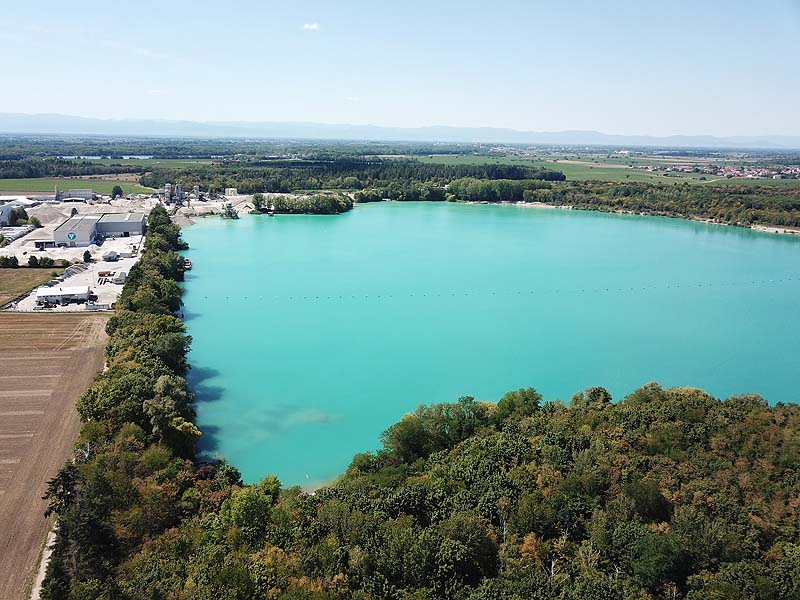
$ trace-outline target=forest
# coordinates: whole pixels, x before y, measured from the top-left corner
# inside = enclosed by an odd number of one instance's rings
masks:
[[[444,200],[456,202],[533,202],[584,210],[593,210],[698,219],[740,226],[764,225],[800,227],[800,188],[772,188],[753,186],[704,187],[685,184],[678,185],[639,183],[591,182],[553,182],[542,180],[528,180],[482,179],[467,177],[449,181],[447,186],[411,183],[404,184],[393,182],[385,186],[361,190],[355,193],[356,202],[372,202],[384,200]]]
[[[76,160],[57,158],[26,158],[17,160],[0,160],[0,178],[13,178],[63,177],[117,173],[143,173],[142,167],[133,165],[115,165],[109,166],[84,160]]]
[[[785,600],[800,598],[800,406],[771,405],[755,394],[718,400],[695,388],[664,389],[653,382],[616,401],[601,386],[583,390],[567,402],[547,401],[531,387],[510,392],[494,403],[463,397],[452,403],[421,406],[384,431],[381,450],[356,455],[342,477],[312,493],[280,484],[265,463],[263,480],[246,486],[234,465],[196,460],[196,444],[202,433],[194,424],[193,396],[185,381],[191,339],[174,313],[181,308],[182,261],[178,253],[186,244],[161,207],[151,212],[144,255],[130,273],[116,312],[108,322],[107,369],[77,403],[82,426],[74,457],[48,485],[49,512],[58,515],[57,539],[41,597],[49,599],[410,599],[723,600]]]
[[[331,159],[338,157],[382,155],[392,156],[407,155],[451,154],[482,151],[485,145],[479,144],[392,142],[334,140],[312,140],[220,138],[174,138],[152,137],[44,135],[18,135],[0,134],[0,160],[19,159],[26,157],[97,156],[113,159],[120,159],[124,156],[147,156],[155,158],[213,158],[228,157],[248,160],[252,158],[285,157]]]
[[[676,217],[705,219],[728,224],[748,226],[755,224],[800,227],[800,188],[769,188],[758,186],[743,186],[705,187],[685,184],[675,185],[659,185],[640,183],[571,182],[565,185],[553,186],[546,189],[532,189],[524,192],[524,201],[571,206],[577,209],[627,212]]]
[[[236,187],[240,193],[255,193],[259,192],[280,193],[308,190],[337,189],[355,190],[395,185],[424,184],[442,187],[455,178],[470,177],[485,179],[511,179],[564,180],[561,172],[525,166],[492,164],[474,165],[450,165],[418,162],[410,160],[364,159],[350,157],[333,160],[282,160],[257,163],[226,161],[217,165],[189,167],[177,169],[160,168],[154,169],[139,180],[142,185],[157,188],[168,182],[178,182],[187,189],[197,185],[212,192],[218,192],[228,187]]]

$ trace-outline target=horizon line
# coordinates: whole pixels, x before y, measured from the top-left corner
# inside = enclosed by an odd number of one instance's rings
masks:
[[[359,127],[381,129],[407,130],[411,131],[433,129],[464,130],[482,130],[512,132],[518,134],[556,135],[561,134],[597,134],[613,137],[634,137],[655,139],[686,138],[712,138],[720,140],[731,138],[800,138],[800,133],[764,133],[752,134],[738,133],[724,134],[702,133],[675,133],[665,134],[643,133],[614,133],[597,129],[583,129],[579,128],[546,130],[542,129],[521,129],[509,126],[433,124],[423,125],[391,125],[372,123],[338,122],[330,122],[311,120],[215,120],[160,117],[137,117],[133,116],[115,117],[92,116],[51,112],[38,112],[32,113],[0,111],[0,117],[23,117],[27,118],[46,117],[55,117],[114,123],[131,122],[154,122],[192,124],[211,126],[285,125],[305,125],[329,127]],[[24,132],[10,131],[0,131],[0,134],[15,134]],[[55,130],[50,134],[59,134]]]

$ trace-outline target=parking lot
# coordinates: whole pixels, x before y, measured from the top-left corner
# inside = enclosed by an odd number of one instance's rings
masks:
[[[101,261],[86,264],[86,269],[66,279],[62,283],[51,286],[55,291],[62,287],[77,287],[88,286],[95,297],[93,303],[97,305],[110,306],[115,303],[123,289],[123,283],[114,283],[115,277],[121,272],[128,273],[139,258],[138,257],[124,258],[111,262]],[[42,309],[37,306],[35,289],[28,296],[16,304],[15,311],[32,311]],[[71,303],[61,306],[55,306],[45,310],[54,312],[63,312],[86,311],[86,304]]]

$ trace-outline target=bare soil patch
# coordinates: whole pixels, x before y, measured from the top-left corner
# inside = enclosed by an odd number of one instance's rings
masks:
[[[42,498],[48,481],[71,456],[79,428],[79,419],[75,409],[76,400],[92,383],[103,366],[106,316],[97,314],[36,314],[0,313],[0,525],[0,600],[17,600],[28,597],[38,566],[38,559],[51,523],[43,516],[47,504]]]

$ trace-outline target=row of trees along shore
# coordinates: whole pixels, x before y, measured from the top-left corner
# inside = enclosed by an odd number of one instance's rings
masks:
[[[452,180],[446,187],[412,183],[394,183],[384,187],[367,189],[355,193],[355,200],[359,203],[386,200],[408,201],[417,200],[444,200],[458,202],[528,202],[571,207],[575,209],[633,213],[676,217],[706,219],[721,223],[749,226],[753,224],[800,227],[800,188],[763,186],[705,186],[685,184],[616,183],[612,182],[553,182],[538,180],[493,180],[470,178]]]
[[[453,165],[426,163],[410,160],[370,160],[349,158],[326,161],[265,161],[264,166],[230,163],[174,169],[155,169],[140,180],[142,184],[157,187],[168,181],[180,181],[186,188],[199,184],[205,189],[221,191],[224,187],[237,187],[241,193],[282,193],[315,190],[348,190],[357,203],[373,202],[387,199],[399,201],[512,202],[533,202],[573,207],[577,209],[635,213],[711,220],[722,223],[749,226],[753,224],[800,227],[800,188],[763,185],[707,185],[564,181],[563,173],[518,165]],[[319,198],[317,193],[306,193],[302,201],[286,195],[275,212],[310,212],[331,213],[350,209],[346,202],[331,203],[329,198]]]
[[[404,201],[531,202],[570,206],[578,209],[625,212],[704,219],[723,223],[749,226],[753,224],[800,227],[800,188],[763,185],[708,185],[599,182],[565,182],[565,176],[558,171],[522,165],[494,164],[448,164],[426,163],[415,160],[338,155],[334,153],[327,159],[322,151],[319,156],[303,159],[235,160],[230,157],[220,159],[213,164],[186,165],[170,168],[155,167],[140,178],[141,185],[157,188],[168,182],[181,183],[187,190],[196,184],[212,192],[221,192],[224,188],[235,187],[242,193],[281,193],[338,190],[354,192],[355,202],[372,202],[386,199]],[[134,164],[104,165],[88,161],[53,158],[30,157],[17,160],[0,161],[0,176],[5,177],[35,177],[81,175],[105,172],[143,172],[144,166]],[[349,209],[348,201],[339,196],[335,202],[326,194],[309,193],[299,200],[292,196],[282,198],[275,212],[332,214]],[[28,218],[20,214],[18,221],[22,223]]]
[[[253,198],[253,204],[255,211],[260,213],[271,212],[278,214],[338,214],[353,209],[353,199],[345,193],[328,193],[289,196],[285,195],[274,195],[267,197],[260,193],[256,193]]]
[[[46,599],[355,599],[722,600],[786,600],[800,598],[800,407],[793,405],[770,406],[757,395],[734,396],[723,402],[693,388],[665,389],[650,383],[615,404],[604,388],[590,388],[567,403],[547,402],[532,388],[509,392],[496,404],[463,397],[455,403],[421,406],[384,432],[382,450],[357,455],[341,478],[310,494],[270,477],[246,486],[234,465],[196,462],[193,398],[185,379],[190,338],[174,312],[181,306],[181,234],[159,207],[149,217],[150,230],[141,260],[132,268],[117,311],[108,324],[107,369],[77,403],[83,423],[74,458],[48,485],[49,511],[57,515],[57,537],[41,596]]]

